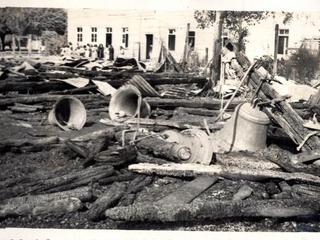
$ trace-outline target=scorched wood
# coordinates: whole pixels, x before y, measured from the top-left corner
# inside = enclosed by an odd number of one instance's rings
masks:
[[[264,217],[285,218],[299,216],[313,216],[319,214],[320,209],[320,205],[319,201],[312,199],[293,199],[287,200],[254,200],[232,201],[216,201],[196,202],[189,204],[173,204],[169,203],[165,205],[150,203],[137,204],[125,207],[117,207],[106,210],[105,214],[107,218],[120,221],[137,222],[184,222],[221,219],[225,218],[244,217]]]
[[[178,99],[152,98],[148,97],[144,99],[153,107],[168,108],[184,107],[195,108],[205,108],[213,110],[219,110],[221,107],[221,101],[218,99],[203,98],[183,99]],[[233,109],[238,105],[244,101],[234,101],[229,105],[229,109]]]
[[[282,179],[288,181],[292,180],[310,183],[320,185],[320,177],[309,174],[303,173],[289,173],[277,171],[268,170],[248,169],[233,167],[229,167],[216,165],[212,165],[208,166],[197,164],[175,164],[175,163],[160,165],[144,163],[134,164],[129,166],[129,170],[140,173],[149,174],[154,174],[171,176],[184,177],[194,177],[198,175],[203,175],[218,176],[227,178],[232,179],[243,179],[253,181],[259,181],[267,179]]]

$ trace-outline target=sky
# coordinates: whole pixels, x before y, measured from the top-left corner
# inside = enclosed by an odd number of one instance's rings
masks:
[[[224,10],[257,10],[290,11],[320,11],[320,0],[116,0],[70,0],[0,0],[0,7],[12,6],[15,7],[49,7],[72,8],[94,8],[117,9],[146,9],[169,10],[184,10],[201,9]]]

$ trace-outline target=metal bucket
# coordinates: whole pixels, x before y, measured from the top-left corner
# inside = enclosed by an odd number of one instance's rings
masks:
[[[131,85],[125,85],[117,90],[112,96],[110,102],[109,107],[109,111],[110,119],[117,121],[122,121],[128,118],[136,117],[140,111],[140,117],[143,118],[149,117],[151,112],[151,108],[147,102],[143,100],[140,92],[137,88]],[[140,110],[139,108],[139,101],[140,103]]]
[[[214,152],[244,151],[249,151],[253,152],[262,149],[266,148],[266,142],[268,125],[270,122],[268,116],[257,108],[253,108],[250,103],[246,103],[237,106],[232,116],[225,125],[222,130],[212,135],[212,141]]]
[[[74,97],[68,96],[64,97],[62,97],[57,100],[49,114],[48,119],[49,123],[51,124],[55,124],[57,125],[64,130],[78,130],[82,129],[86,122],[86,110],[82,102],[78,99]]]

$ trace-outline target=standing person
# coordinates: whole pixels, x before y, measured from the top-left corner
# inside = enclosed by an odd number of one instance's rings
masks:
[[[92,56],[92,45],[91,44],[87,44],[89,52],[89,58],[93,57]]]
[[[97,45],[95,44],[92,48],[92,59],[94,59],[94,60],[98,58],[97,51]]]
[[[114,60],[114,49],[112,45],[110,44],[108,48],[109,52],[109,59],[107,60],[112,61]]]
[[[119,53],[118,58],[125,58],[125,50],[123,46],[120,46],[120,55]]]
[[[89,48],[89,47],[85,45],[84,48],[84,56],[85,58],[89,58],[89,53],[90,55]]]
[[[104,48],[103,44],[99,44],[99,46],[97,50],[97,55],[99,60],[104,59]]]

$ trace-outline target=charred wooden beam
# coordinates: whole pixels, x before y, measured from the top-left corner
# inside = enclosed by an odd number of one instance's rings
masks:
[[[0,107],[3,107],[13,105],[16,103],[30,104],[41,103],[47,103],[51,104],[61,97],[65,96],[63,95],[59,95],[39,94],[34,94],[32,95],[21,95],[13,97],[8,97],[1,99],[0,100]],[[106,105],[107,105],[110,99],[109,97],[105,97],[100,95],[79,94],[77,95],[72,95],[75,97],[79,98],[81,101],[86,102],[93,102],[97,101],[104,100]]]
[[[65,198],[57,200],[48,201],[44,201],[39,204],[35,205],[22,204],[20,205],[8,205],[0,206],[1,210],[0,211],[0,218],[4,218],[6,217],[30,215],[36,216],[41,215],[62,215],[67,213],[74,212],[82,208],[82,203],[79,198],[71,197],[69,198]]]
[[[93,181],[97,181],[108,176],[111,176],[114,172],[113,167],[109,166],[102,166],[96,167],[89,168],[75,172],[66,174],[60,176],[52,177],[52,176],[46,179],[32,179],[23,183],[18,184],[10,187],[0,188],[0,200],[2,200],[18,196],[21,196],[29,194],[35,194],[50,193],[69,190],[88,184]]]
[[[167,205],[150,203],[137,204],[125,207],[117,207],[109,209],[105,212],[106,217],[111,219],[120,221],[137,222],[181,222],[222,219],[224,218],[247,217],[262,217],[285,218],[300,216],[314,216],[318,214],[320,210],[320,202],[314,199],[298,199],[291,200],[254,200],[232,201],[215,201],[197,202],[189,204],[174,204],[168,203]]]
[[[241,179],[253,181],[261,181],[267,179],[282,179],[288,181],[298,181],[305,182],[318,185],[320,184],[320,177],[309,174],[303,173],[289,173],[277,171],[269,170],[245,169],[244,168],[230,167],[216,165],[212,165],[208,166],[197,164],[176,164],[174,163],[161,165],[142,163],[138,164],[129,165],[129,169],[135,172],[146,174],[154,174],[171,176],[186,177],[194,177],[198,175],[203,175],[218,176],[237,180]]]
[[[0,143],[0,152],[6,151],[11,149],[12,148],[26,146],[31,146],[39,148],[44,147],[51,144],[55,144],[59,142],[59,138],[55,136],[51,137],[47,137],[34,139],[14,139],[2,140]]]
[[[90,201],[92,198],[92,191],[90,187],[82,187],[71,190],[54,193],[35,195],[31,195],[20,197],[11,198],[3,201],[0,204],[0,218],[4,218],[10,216],[34,215],[47,214],[63,214],[69,212],[78,210],[81,206],[80,202]]]
[[[88,218],[93,221],[99,220],[105,217],[104,213],[106,209],[110,208],[116,205],[117,203],[125,193],[126,189],[126,185],[123,183],[114,183],[108,190],[106,193],[101,196],[93,203],[88,212]]]
[[[218,99],[202,98],[184,99],[180,99],[150,98],[148,97],[144,99],[153,107],[168,108],[184,107],[195,108],[205,108],[213,110],[219,110],[221,107],[221,101]],[[233,109],[238,105],[244,101],[234,101],[229,105],[229,109]]]
[[[148,126],[160,126],[164,127],[175,128],[181,130],[199,127],[202,129],[206,129],[206,127],[203,122],[197,122],[179,121],[172,120],[154,119],[130,119],[125,122],[128,124],[138,124]],[[207,125],[210,130],[220,130],[223,126],[224,125],[220,123],[210,124],[210,123]]]

